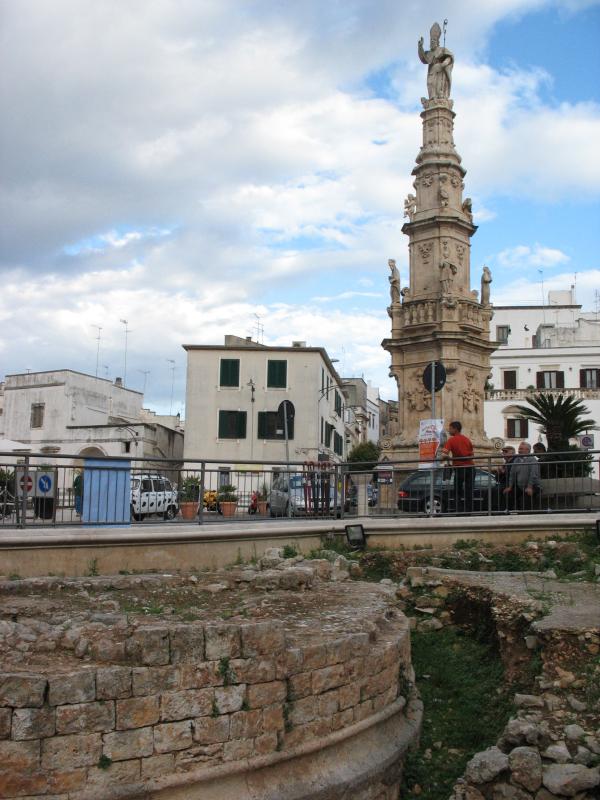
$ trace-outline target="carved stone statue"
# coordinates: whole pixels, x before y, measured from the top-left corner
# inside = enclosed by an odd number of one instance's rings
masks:
[[[484,265],[481,280],[481,304],[484,306],[490,306],[490,285],[492,281],[492,275],[490,269]]]
[[[442,288],[442,294],[448,294],[451,290],[454,276],[457,272],[457,267],[449,261],[445,260],[439,264],[440,274],[440,281]]]
[[[418,54],[421,62],[428,65],[427,87],[429,99],[449,98],[451,87],[451,79],[454,60],[453,54],[445,48],[440,46],[441,29],[438,23],[434,23],[430,31],[430,49],[425,51],[423,47],[423,36],[418,41]]]
[[[411,222],[416,211],[416,197],[410,192],[404,202],[404,217],[408,217]]]
[[[388,278],[390,285],[391,304],[400,303],[400,275],[394,259],[389,259],[388,263],[391,273]]]

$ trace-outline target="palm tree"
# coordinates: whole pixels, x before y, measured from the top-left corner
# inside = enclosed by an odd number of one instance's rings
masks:
[[[538,393],[527,398],[528,406],[520,406],[516,407],[521,416],[538,424],[547,438],[549,451],[567,451],[569,447],[569,439],[587,431],[597,429],[596,422],[592,419],[583,419],[584,415],[590,413],[588,408],[584,405],[582,400],[566,397],[562,393],[555,397],[553,394]]]

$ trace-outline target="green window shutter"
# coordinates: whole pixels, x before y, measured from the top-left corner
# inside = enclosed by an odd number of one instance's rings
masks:
[[[263,439],[267,438],[267,412],[258,412],[258,426],[257,439]]]
[[[220,366],[220,386],[225,387],[239,387],[239,377],[240,363],[239,359],[221,359]]]
[[[247,412],[237,412],[236,419],[236,428],[237,438],[243,439],[246,438],[246,432]]]
[[[287,388],[287,361],[283,360],[268,360],[267,387],[270,388]]]
[[[219,410],[218,439],[237,439],[246,438],[246,423],[247,413],[238,411]]]

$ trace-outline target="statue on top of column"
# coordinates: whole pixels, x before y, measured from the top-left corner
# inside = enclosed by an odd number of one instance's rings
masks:
[[[388,263],[391,273],[388,278],[390,285],[390,292],[392,304],[396,304],[400,302],[400,275],[394,259],[389,259]]]
[[[449,98],[451,87],[451,79],[454,60],[453,54],[444,47],[440,47],[441,28],[437,22],[430,28],[430,49],[425,51],[423,47],[423,36],[418,41],[418,54],[421,62],[428,65],[427,87],[429,99]]]

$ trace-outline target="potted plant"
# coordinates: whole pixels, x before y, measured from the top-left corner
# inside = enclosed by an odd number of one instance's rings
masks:
[[[200,491],[200,480],[197,476],[191,475],[183,480],[180,498],[180,508],[182,518],[186,520],[193,520],[197,513]]]
[[[264,481],[257,493],[257,508],[258,514],[262,515],[266,515],[267,511],[268,503],[268,498],[269,492],[267,484]]]
[[[236,492],[236,487],[230,484],[225,484],[219,488],[217,497],[218,503],[218,508],[221,514],[225,517],[232,517],[235,513],[237,506],[238,498]]]

